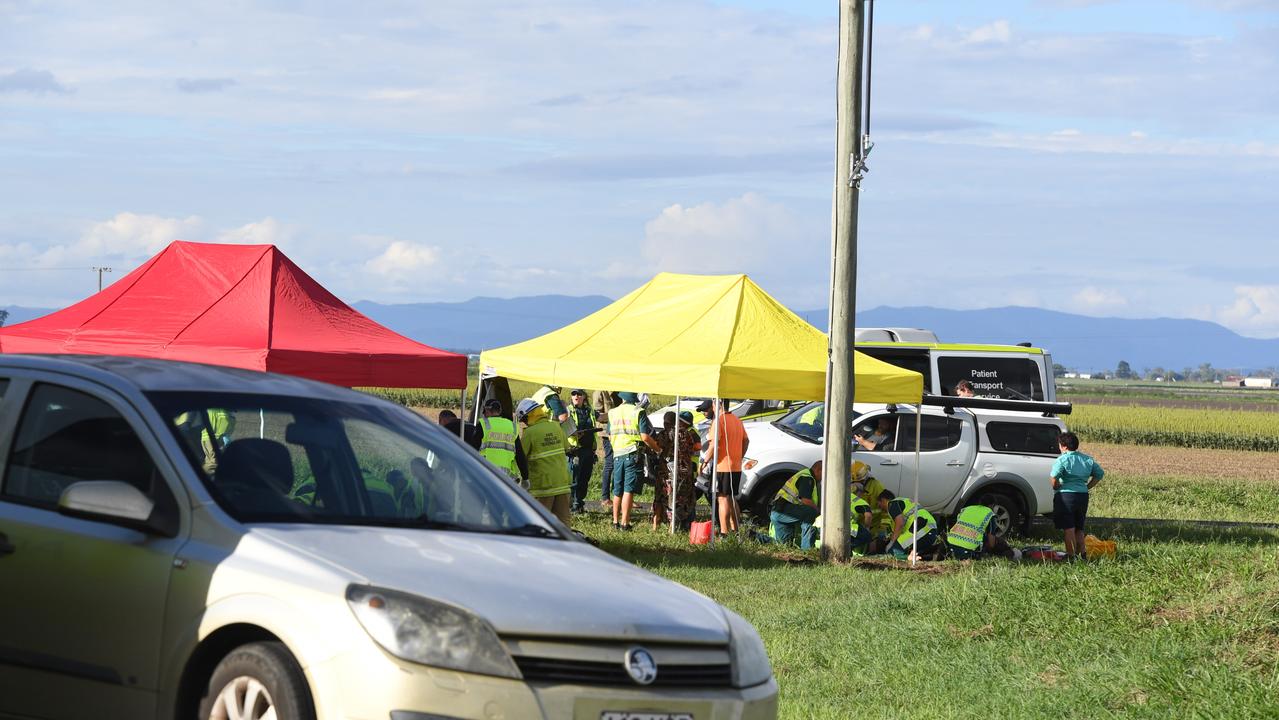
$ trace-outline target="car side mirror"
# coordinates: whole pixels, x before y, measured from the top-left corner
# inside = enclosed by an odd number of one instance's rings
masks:
[[[172,536],[176,534],[175,529],[155,517],[156,504],[135,486],[121,481],[104,480],[76,482],[66,488],[59,498],[58,511],[69,516],[111,523],[146,532]]]

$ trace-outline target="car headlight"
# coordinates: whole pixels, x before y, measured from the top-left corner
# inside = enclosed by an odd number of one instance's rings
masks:
[[[474,614],[456,606],[397,591],[362,585],[349,585],[345,596],[355,616],[374,641],[392,655],[411,662],[466,672],[519,679],[521,674],[491,626],[484,620]]]
[[[730,649],[732,657],[732,678],[734,687],[741,688],[751,687],[768,681],[773,675],[765,647],[758,633],[752,625],[739,615],[725,608],[724,612],[729,622],[730,632]]]

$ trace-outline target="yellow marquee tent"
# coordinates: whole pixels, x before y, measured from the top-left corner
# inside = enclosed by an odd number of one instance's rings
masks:
[[[708,276],[661,273],[641,287],[599,311],[561,329],[521,343],[483,352],[480,361],[481,373],[550,384],[690,396],[792,400],[816,400],[824,398],[828,337],[772,298],[745,275]],[[855,353],[855,399],[859,402],[919,402],[923,388],[922,375]]]

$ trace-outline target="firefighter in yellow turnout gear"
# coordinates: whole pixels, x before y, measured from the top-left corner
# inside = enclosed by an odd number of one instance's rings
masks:
[[[531,398],[526,398],[517,405],[515,416],[525,425],[519,439],[526,452],[528,465],[528,485],[530,494],[567,526],[570,522],[570,499],[571,479],[569,474],[566,454],[570,448],[562,427],[557,423],[551,421],[545,407]]]

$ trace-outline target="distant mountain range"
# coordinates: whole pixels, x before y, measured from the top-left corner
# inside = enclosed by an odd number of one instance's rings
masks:
[[[1245,338],[1218,324],[1199,320],[1098,318],[1027,307],[1010,307],[975,310],[950,310],[928,307],[893,308],[880,306],[857,314],[858,327],[917,327],[931,329],[945,342],[1013,344],[1024,341],[1051,351],[1054,361],[1071,369],[1092,372],[1115,369],[1120,360],[1126,360],[1134,371],[1157,367],[1178,370],[1208,362],[1216,368],[1254,370],[1279,366],[1279,339]],[[507,299],[481,297],[455,303],[383,304],[360,300],[353,307],[399,333],[436,347],[465,352],[476,352],[536,337],[575,321],[609,304],[611,299],[601,296],[550,295]],[[46,314],[51,310],[10,306],[9,326]],[[811,310],[798,313],[821,329],[826,329],[826,310]]]

